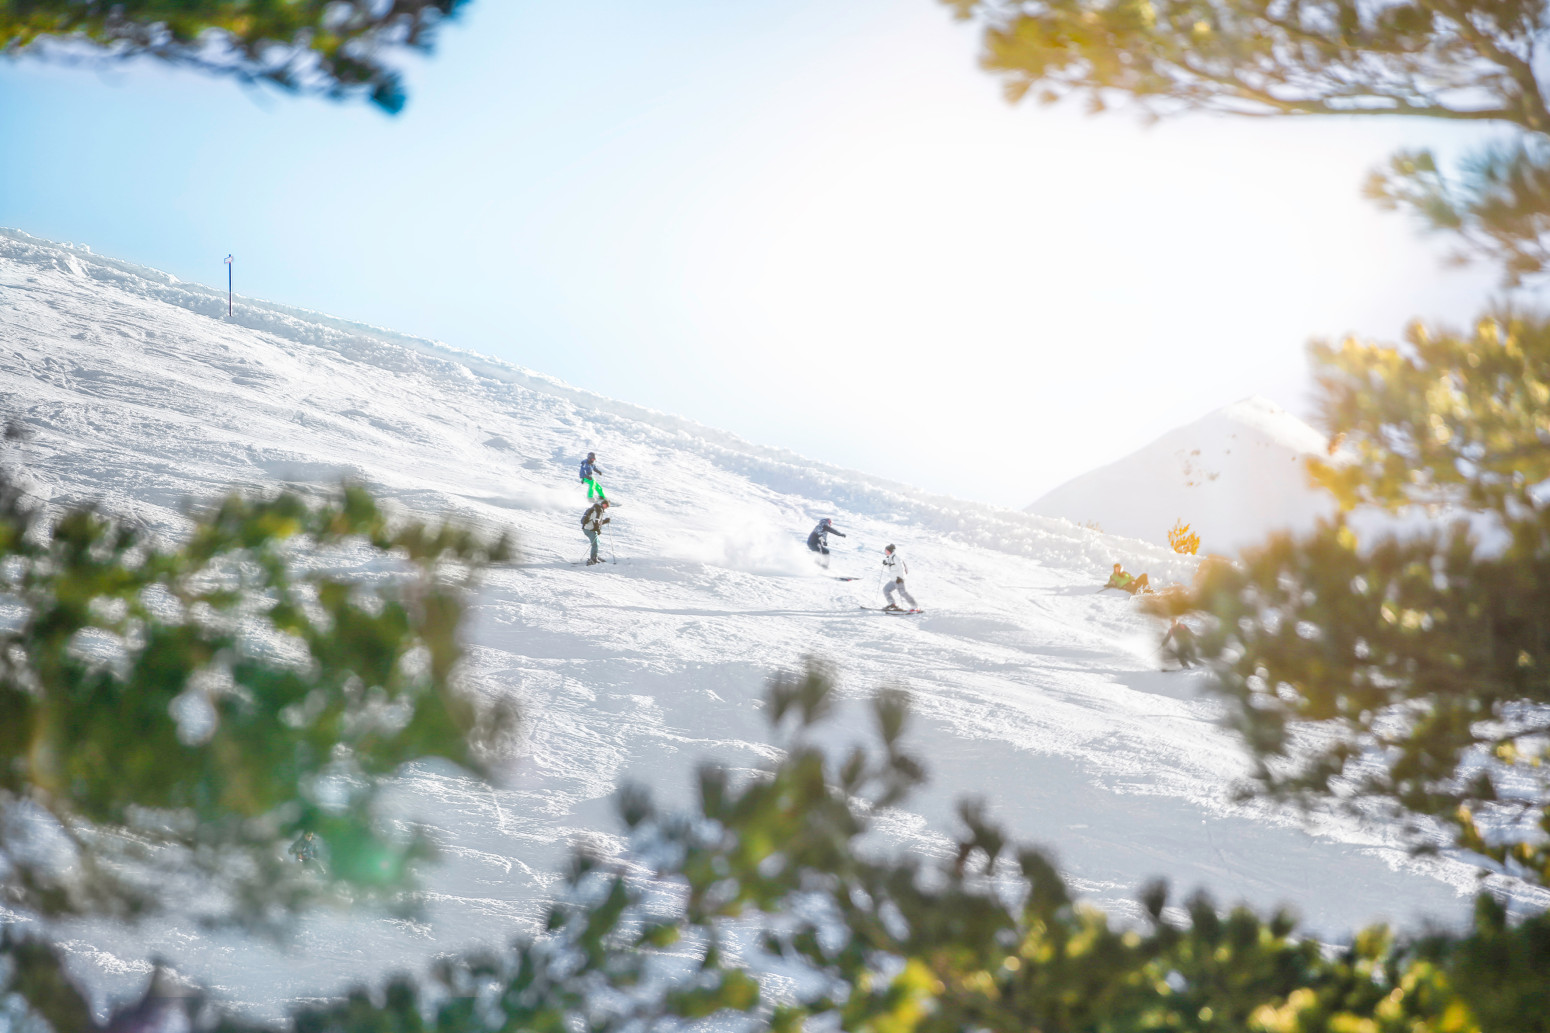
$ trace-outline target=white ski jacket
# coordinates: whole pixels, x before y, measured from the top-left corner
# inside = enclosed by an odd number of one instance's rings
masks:
[[[908,569],[897,550],[891,554],[886,554],[882,562],[885,569],[886,576],[890,579],[901,579],[908,574]]]

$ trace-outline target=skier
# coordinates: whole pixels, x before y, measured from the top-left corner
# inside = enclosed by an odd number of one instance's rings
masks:
[[[1201,664],[1196,632],[1181,619],[1174,618],[1159,647],[1159,652],[1166,654],[1171,641],[1172,645],[1172,656],[1180,665],[1181,669]]]
[[[313,830],[306,830],[291,845],[289,852],[303,865],[317,860],[318,854],[318,844]]]
[[[1112,575],[1100,591],[1110,588],[1120,589],[1132,595],[1144,592],[1151,592],[1148,575],[1144,573],[1138,576],[1131,575],[1123,570],[1120,562],[1114,562]]]
[[[828,563],[829,549],[827,545],[827,535],[832,533],[840,537],[847,536],[833,527],[831,518],[823,518],[810,534],[807,540],[807,547],[820,555],[818,562],[827,569]]]
[[[898,611],[903,609],[893,600],[896,591],[912,609],[918,609],[917,603],[905,588],[904,576],[908,574],[907,566],[896,551],[894,545],[890,544],[885,547],[885,556],[882,562],[887,578],[884,587],[887,604],[885,610]]]
[[[606,495],[597,481],[597,475],[602,473],[601,468],[595,464],[596,457],[594,452],[589,452],[587,458],[581,463],[579,472],[581,481],[588,486],[588,499],[606,499]]]
[[[590,556],[586,563],[592,565],[601,562],[598,555],[599,543],[599,536],[603,526],[612,521],[604,515],[611,504],[606,498],[602,498],[583,513],[581,520],[583,529],[590,543]]]

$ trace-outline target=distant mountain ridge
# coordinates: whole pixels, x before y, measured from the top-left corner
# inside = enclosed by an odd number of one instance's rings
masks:
[[[1334,508],[1328,497],[1308,483],[1306,457],[1327,454],[1328,440],[1322,433],[1267,399],[1253,395],[1170,432],[1132,454],[1066,482],[1027,507],[1027,512],[1101,526],[1105,532],[1165,544],[1168,530],[1180,519],[1201,537],[1201,551],[1231,554],[1264,539],[1273,530],[1305,530]]]

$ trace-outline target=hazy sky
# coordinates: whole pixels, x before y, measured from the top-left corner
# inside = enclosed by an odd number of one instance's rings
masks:
[[[1165,430],[1254,392],[1306,411],[1305,341],[1319,335],[1395,336],[1412,316],[1464,322],[1488,295],[1488,278],[1449,270],[1402,216],[1378,213],[1358,197],[1363,174],[1399,144],[1458,145],[1466,130],[1419,122],[1190,120],[1145,127],[1136,116],[1006,105],[995,80],[976,68],[977,38],[932,0],[510,3],[478,0],[442,36],[436,57],[411,67],[409,108],[395,119],[362,104],[300,100],[150,66],[102,74],[29,61],[0,62],[0,223],[212,284],[225,281],[221,258],[233,251],[238,292],[417,333],[558,376],[584,388],[694,418],[757,441],[959,495],[1020,507],[1069,477],[1138,448]]]

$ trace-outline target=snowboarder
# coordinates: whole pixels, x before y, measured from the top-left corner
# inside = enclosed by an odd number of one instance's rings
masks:
[[[597,476],[603,472],[600,467],[596,465],[596,457],[594,452],[589,452],[587,458],[581,463],[579,472],[581,481],[588,486],[588,499],[606,499],[606,495],[597,481]]]
[[[884,588],[887,603],[884,610],[903,610],[895,601],[894,596],[896,591],[912,610],[918,608],[917,603],[906,589],[904,579],[908,572],[907,567],[893,544],[885,546],[885,556],[882,561],[886,577]]]
[[[1123,570],[1120,562],[1114,562],[1113,571],[1108,581],[1100,591],[1110,588],[1120,589],[1132,595],[1144,592],[1151,592],[1148,575],[1144,573],[1138,576],[1131,575]]]
[[[819,554],[819,564],[827,569],[830,551],[827,545],[827,535],[831,533],[841,537],[847,536],[833,527],[831,518],[823,518],[810,534],[807,540],[807,545],[810,550]]]
[[[605,514],[610,505],[606,498],[602,498],[583,513],[581,521],[583,529],[590,543],[590,556],[586,563],[592,565],[601,562],[598,555],[599,537],[602,527],[612,521]]]
[[[302,833],[291,846],[289,851],[301,864],[306,864],[316,861],[318,857],[318,845],[314,831],[308,830]]]

